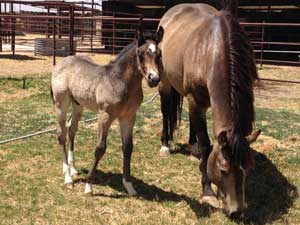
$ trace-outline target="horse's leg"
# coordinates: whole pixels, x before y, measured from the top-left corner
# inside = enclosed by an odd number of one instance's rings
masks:
[[[192,146],[192,156],[194,151],[195,152],[200,151],[197,149],[199,149],[198,147],[196,134],[193,128],[193,126],[190,116],[189,117],[189,139],[188,144]],[[200,155],[199,157],[201,157]]]
[[[132,118],[128,119],[122,119],[118,122],[120,122],[120,127],[122,143],[123,159],[123,184],[126,189],[128,193],[128,194],[132,196],[137,194],[137,193],[132,184],[130,172],[130,164],[133,146],[132,135],[133,129],[135,122],[135,114]]]
[[[72,184],[73,182],[70,173],[70,171],[67,160],[66,145],[66,140],[67,132],[66,121],[67,111],[70,104],[70,97],[66,95],[64,96],[60,96],[56,99],[55,104],[56,115],[58,123],[57,128],[57,136],[60,147],[62,152],[63,160],[63,165],[64,183],[67,184]]]
[[[207,162],[209,155],[211,151],[211,145],[207,131],[206,118],[206,108],[202,108],[196,104],[193,98],[190,96],[188,97],[189,103],[189,108],[190,118],[195,132],[197,137],[198,146],[199,150],[201,150],[202,154],[202,161],[200,164],[199,168],[202,173],[202,180],[201,180],[203,192],[202,197],[202,201],[209,204],[214,207],[219,207],[219,203],[214,192],[211,187],[211,183],[208,177],[207,172]],[[198,158],[201,157],[200,151],[193,153],[194,156]]]
[[[94,160],[89,171],[87,178],[85,189],[85,194],[92,194],[92,182],[94,178],[97,166],[100,160],[103,156],[106,150],[106,141],[107,139],[108,131],[113,120],[110,114],[104,111],[100,111],[99,113],[98,126],[98,139],[96,147],[94,153]]]
[[[162,145],[160,151],[160,155],[163,156],[170,154],[169,141],[169,118],[170,98],[170,90],[168,90],[165,86],[160,83],[159,88],[158,88],[160,96],[161,104],[161,111],[163,119],[163,123],[161,137],[161,141]]]
[[[72,104],[72,115],[70,120],[69,123],[68,129],[69,145],[68,160],[68,164],[70,168],[70,172],[71,176],[77,175],[78,173],[75,167],[74,152],[74,141],[76,133],[78,128],[78,124],[81,118],[83,110],[83,107],[82,107],[73,101]]]

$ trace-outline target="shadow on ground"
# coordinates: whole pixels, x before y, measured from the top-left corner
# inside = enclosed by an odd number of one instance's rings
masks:
[[[45,60],[45,59],[34,57],[29,56],[25,55],[20,55],[4,54],[0,54],[0,59],[5,59],[20,60]]]
[[[263,225],[279,219],[293,206],[294,201],[298,196],[297,188],[293,185],[284,177],[273,163],[264,154],[256,152],[256,166],[250,173],[247,178],[246,187],[246,197],[248,200],[248,208],[243,219],[235,222],[249,224],[254,224]],[[193,199],[187,196],[164,190],[154,185],[149,185],[136,178],[132,178],[133,183],[139,194],[139,197],[149,201],[156,201],[160,202],[167,201],[172,201],[177,202],[184,201],[188,203],[197,216],[199,218],[209,216],[212,211],[207,205],[201,205],[197,199]],[[94,185],[108,186],[120,192],[124,193],[124,195],[115,195],[95,194],[95,196],[118,198],[127,197],[126,192],[122,184],[122,174],[116,173],[104,173],[98,170],[96,174]],[[186,148],[178,149],[178,154],[186,154]],[[82,173],[86,175],[88,171],[83,169]],[[85,182],[85,180],[81,180],[78,182]]]
[[[251,171],[247,178],[246,185],[246,197],[248,200],[248,209],[246,213],[244,222],[248,224],[265,224],[280,219],[283,215],[287,213],[289,209],[293,206],[294,202],[298,196],[297,188],[288,181],[281,173],[273,163],[263,154],[257,152],[256,157],[256,164],[254,170]]]
[[[189,197],[184,195],[180,195],[170,191],[166,191],[154,185],[149,185],[141,180],[136,178],[132,177],[132,181],[136,190],[139,193],[138,198],[144,199],[148,201],[158,201],[156,202],[172,201],[176,202],[185,201],[191,208],[195,213],[198,218],[208,217],[214,209],[210,208],[208,205],[204,205],[200,204],[198,200]],[[124,193],[124,195],[106,195],[102,193],[96,193],[92,195],[94,196],[108,197],[115,198],[119,198],[128,197],[127,193],[122,183],[122,174],[118,173],[104,173],[101,171],[97,170],[95,179],[94,183],[95,185],[108,186],[113,189],[118,191]],[[88,172],[86,169],[81,172],[86,175]],[[80,182],[85,182],[85,180],[80,180]]]

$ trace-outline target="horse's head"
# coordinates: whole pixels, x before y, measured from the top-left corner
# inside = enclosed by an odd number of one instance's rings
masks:
[[[209,156],[207,168],[207,172],[211,182],[215,184],[218,188],[218,194],[221,198],[223,202],[225,211],[229,216],[233,217],[239,217],[242,211],[247,208],[247,205],[245,197],[245,182],[246,176],[248,171],[254,163],[254,159],[253,152],[250,148],[250,144],[256,140],[260,133],[260,131],[256,131],[249,136],[245,137],[246,146],[244,145],[247,149],[242,149],[247,151],[248,155],[245,163],[238,162],[234,162],[232,154],[232,146],[228,140],[229,138],[227,132],[222,132],[218,137],[217,143],[215,143],[212,151]]]
[[[140,71],[143,76],[147,81],[149,87],[153,87],[157,86],[160,80],[159,67],[159,65],[161,57],[161,51],[158,47],[159,42],[162,40],[163,34],[163,29],[161,28],[157,32],[155,37],[147,39],[145,39],[141,31],[142,30],[137,30],[137,55],[138,67]]]

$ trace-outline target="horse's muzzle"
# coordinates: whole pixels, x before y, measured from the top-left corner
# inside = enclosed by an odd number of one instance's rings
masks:
[[[158,84],[160,80],[160,79],[159,75],[150,73],[147,77],[147,80],[149,87],[153,88],[151,87],[156,87]]]

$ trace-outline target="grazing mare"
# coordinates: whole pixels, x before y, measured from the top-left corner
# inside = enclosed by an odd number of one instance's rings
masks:
[[[218,193],[222,200],[227,214],[234,217],[238,216],[246,207],[246,203],[244,187],[246,173],[253,163],[253,157],[250,153],[250,143],[258,138],[259,132],[252,133],[254,121],[254,101],[253,86],[258,77],[252,48],[246,35],[236,19],[227,10],[219,11],[207,4],[180,4],[170,9],[162,18],[157,31],[165,33],[159,46],[162,54],[162,68],[160,90],[162,97],[162,109],[169,109],[163,105],[169,101],[164,100],[164,95],[172,99],[172,87],[177,93],[179,99],[181,95],[187,98],[189,105],[189,114],[197,139],[197,143],[202,153],[202,160],[200,167],[202,174],[202,201],[216,207],[220,207],[219,202],[211,187],[211,181],[218,187]],[[213,123],[213,133],[216,141],[211,152],[211,143],[207,132],[206,117],[206,111],[211,106]],[[177,114],[177,109],[162,114]],[[180,99],[177,106],[180,107]]]
[[[74,163],[74,139],[83,110],[85,108],[99,113],[98,120],[98,138],[94,154],[94,160],[87,176],[87,180],[85,188],[85,193],[92,193],[92,183],[98,163],[104,154],[106,149],[106,141],[109,129],[112,123],[115,119],[119,120],[122,144],[123,156],[123,184],[130,195],[135,195],[136,192],[131,182],[130,175],[130,162],[133,148],[132,133],[135,122],[137,110],[143,100],[142,81],[144,77],[149,86],[153,87],[157,86],[160,80],[158,69],[160,58],[160,51],[158,48],[158,44],[163,34],[161,33],[156,38],[145,41],[141,32],[138,32],[138,39],[124,49],[114,61],[105,66],[101,66],[96,64],[87,58],[78,56],[72,56],[68,57],[55,67],[52,76],[51,89],[53,100],[55,106],[58,123],[57,132],[58,141],[62,151],[63,161],[63,171],[65,184],[73,184],[72,176],[77,174]],[[66,125],[67,112],[70,105],[72,105],[72,114],[68,128]],[[69,138],[70,148],[67,157],[66,148],[66,144],[67,134]]]

